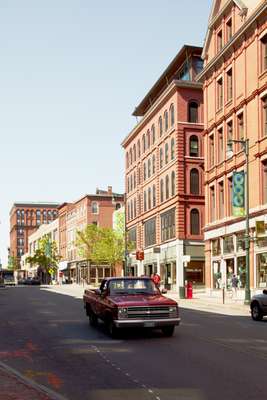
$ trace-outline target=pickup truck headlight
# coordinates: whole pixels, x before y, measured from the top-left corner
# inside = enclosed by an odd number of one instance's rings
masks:
[[[172,316],[177,316],[178,314],[178,307],[176,306],[170,306],[169,308],[169,312],[171,315]]]
[[[123,319],[128,317],[128,313],[127,308],[119,307],[118,310],[118,317],[119,319]]]

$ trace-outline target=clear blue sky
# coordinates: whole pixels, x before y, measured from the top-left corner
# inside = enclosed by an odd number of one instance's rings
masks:
[[[0,0],[0,134],[1,140],[0,151],[0,258],[6,263],[9,240],[9,211],[14,201],[72,201],[87,193],[95,192],[96,187],[106,188],[110,184],[116,192],[124,192],[123,167],[123,152],[120,146],[121,141],[135,125],[135,118],[131,116],[133,110],[179,50],[184,44],[203,45],[212,0],[137,0],[133,2],[128,0],[44,0]]]

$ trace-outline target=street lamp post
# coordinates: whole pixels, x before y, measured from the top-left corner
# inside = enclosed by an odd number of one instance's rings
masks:
[[[249,139],[241,140],[232,140],[228,141],[229,146],[233,143],[239,143],[242,145],[242,149],[245,154],[246,160],[246,228],[245,239],[246,259],[246,274],[245,297],[245,304],[249,304],[251,299],[250,284],[250,244],[249,221]]]

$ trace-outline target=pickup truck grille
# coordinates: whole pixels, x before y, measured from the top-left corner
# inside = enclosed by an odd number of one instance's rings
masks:
[[[145,320],[154,319],[161,319],[168,318],[170,317],[169,306],[150,306],[146,307],[128,307],[128,319],[147,319]]]

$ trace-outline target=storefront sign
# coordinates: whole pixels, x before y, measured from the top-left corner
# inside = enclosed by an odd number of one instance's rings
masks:
[[[234,172],[233,175],[233,193],[232,200],[233,212],[233,216],[237,216],[236,217],[245,215],[245,175],[244,171],[239,171],[241,172]]]

